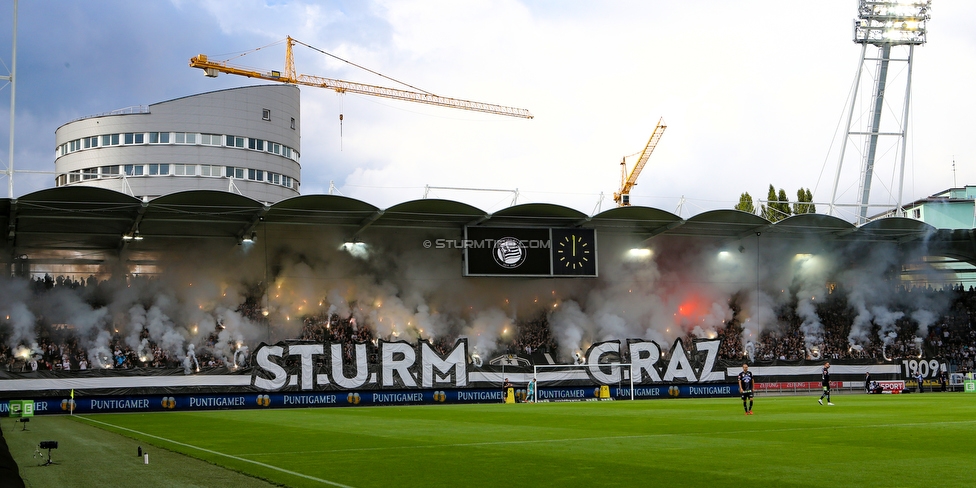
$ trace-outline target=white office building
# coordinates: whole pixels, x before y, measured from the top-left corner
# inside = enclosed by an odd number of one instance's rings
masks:
[[[82,185],[112,189],[147,201],[159,196],[186,190],[215,190],[235,192],[269,205],[300,194],[300,92],[297,86],[281,84],[244,87],[205,93],[105,114],[90,116],[64,124],[56,130],[56,187]]]

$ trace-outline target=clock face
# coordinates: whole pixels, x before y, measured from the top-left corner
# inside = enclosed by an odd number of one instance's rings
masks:
[[[593,229],[552,229],[553,263],[553,274],[561,275],[596,276],[596,252],[595,233]]]

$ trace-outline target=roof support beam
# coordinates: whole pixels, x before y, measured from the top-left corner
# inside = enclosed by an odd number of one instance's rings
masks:
[[[370,216],[361,222],[359,229],[355,232],[351,238],[351,242],[356,242],[360,235],[377,220],[385,214],[385,210],[378,210]]]
[[[647,235],[642,242],[642,245],[646,245],[656,236],[674,229],[679,227],[685,224],[687,222],[684,220],[677,220],[679,221],[674,221],[665,226],[662,226],[652,231]]]
[[[493,214],[486,214],[466,224],[465,223],[465,227],[470,227],[477,226],[491,219],[492,215]]]
[[[142,202],[135,216],[128,232],[122,236],[120,236],[119,244],[117,250],[119,254],[124,250],[128,242],[139,235],[139,227],[142,221],[148,207],[148,202]]]
[[[237,243],[241,243],[246,239],[254,240],[256,232],[255,230],[258,224],[263,220],[266,214],[271,208],[266,205],[260,208],[251,219],[236,236]]]

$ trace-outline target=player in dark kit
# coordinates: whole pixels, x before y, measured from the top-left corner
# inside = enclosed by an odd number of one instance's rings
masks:
[[[754,382],[753,373],[748,371],[748,364],[742,364],[743,371],[738,374],[738,384],[746,416],[747,415],[752,415],[753,399],[753,392]]]
[[[822,384],[823,392],[818,402],[822,406],[824,397],[826,397],[827,401],[827,405],[831,406],[835,405],[830,401],[830,378],[829,369],[830,365],[828,361],[828,363],[824,363],[822,371]]]

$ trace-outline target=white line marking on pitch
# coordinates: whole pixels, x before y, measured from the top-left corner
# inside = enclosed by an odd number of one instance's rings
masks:
[[[225,457],[239,461],[253,464],[280,472],[337,487],[344,488],[354,488],[350,486],[300,473],[264,463],[196,446],[135,430],[96,420],[83,416],[77,416],[76,418],[122,430],[149,437],[174,444],[208,453]]]

